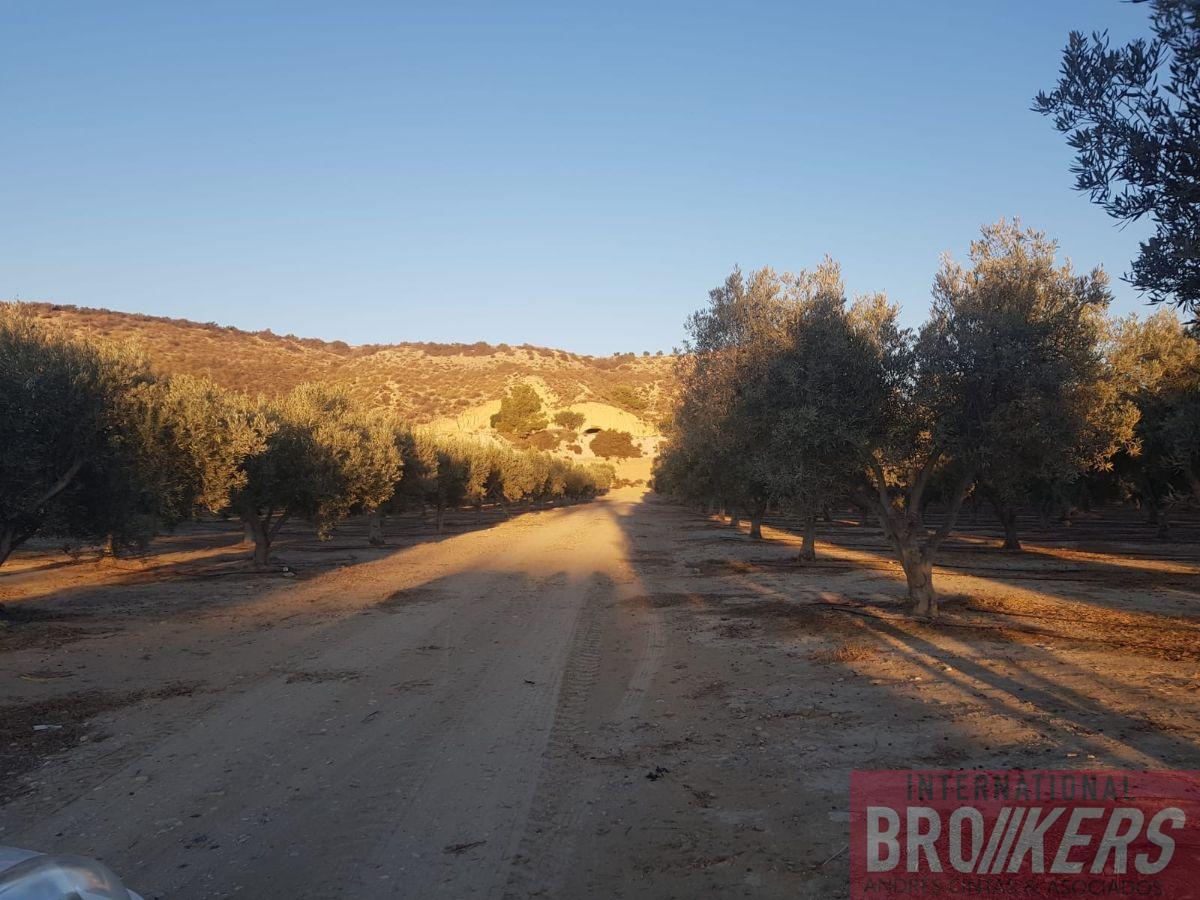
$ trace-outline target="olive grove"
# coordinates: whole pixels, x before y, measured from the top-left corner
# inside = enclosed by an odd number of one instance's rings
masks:
[[[681,398],[667,446],[656,465],[656,490],[751,513],[751,536],[759,536],[761,516],[768,506],[796,511],[804,524],[803,558],[812,558],[816,518],[833,504],[851,504],[873,513],[903,568],[913,611],[931,619],[939,612],[932,567],[970,492],[981,491],[997,506],[1010,546],[1018,546],[1011,510],[1096,470],[1109,469],[1116,454],[1136,452],[1139,408],[1120,388],[1108,355],[1109,327],[1105,314],[1110,297],[1104,272],[1077,273],[1056,259],[1057,245],[1040,233],[1003,220],[982,230],[964,265],[947,258],[934,280],[929,318],[916,330],[901,327],[897,307],[880,294],[847,299],[837,265],[828,259],[814,271],[782,276],[766,268],[746,278],[736,271],[689,322],[690,354],[681,364]]]
[[[273,543],[288,520],[306,520],[321,537],[350,514],[369,516],[371,543],[383,543],[384,515],[416,509],[434,508],[437,531],[443,529],[446,510],[463,505],[585,499],[603,493],[614,482],[611,466],[581,465],[540,454],[420,433],[351,399],[342,388],[318,383],[302,384],[281,398],[252,398],[223,389],[207,379],[156,374],[136,351],[124,345],[85,342],[54,329],[14,303],[0,305],[0,562],[33,537],[105,543],[113,552],[149,541],[155,534],[201,512],[239,517],[254,545],[254,565],[268,566]]]

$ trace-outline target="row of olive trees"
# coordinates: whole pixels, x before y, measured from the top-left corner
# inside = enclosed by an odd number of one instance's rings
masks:
[[[546,453],[516,450],[508,447],[486,445],[470,440],[443,437],[397,426],[392,429],[391,436],[400,460],[402,473],[386,500],[371,508],[370,541],[376,544],[383,544],[383,523],[387,515],[428,507],[434,509],[436,531],[443,532],[445,511],[469,505],[480,512],[485,504],[493,503],[507,509],[510,504],[525,502],[540,504],[560,499],[573,500],[589,499],[608,490],[614,481],[615,471],[611,466],[599,464],[585,466],[556,458]]]
[[[322,536],[347,515],[364,512],[374,516],[373,541],[382,540],[381,514],[419,504],[435,507],[440,531],[445,509],[468,503],[585,499],[607,489],[613,479],[611,469],[570,464],[544,455],[503,451],[418,434],[393,419],[358,407],[338,388],[306,383],[281,399],[251,399],[222,389],[207,380],[184,376],[159,378],[138,354],[127,347],[87,345],[41,324],[16,305],[0,305],[0,562],[33,535],[108,540],[113,549],[136,545],[201,509],[240,517],[255,546],[255,564],[266,565],[273,540],[287,521],[298,517],[312,522]]]
[[[668,443],[656,464],[655,488],[698,503],[716,503],[750,517],[752,535],[760,536],[762,515],[770,506],[791,509],[805,523],[802,557],[812,558],[816,517],[835,504],[850,503],[877,517],[906,574],[909,594],[917,615],[937,616],[932,566],[969,493],[975,491],[995,505],[1011,546],[1016,546],[1015,509],[1120,463],[1131,493],[1149,505],[1189,491],[1200,500],[1200,375],[1196,340],[1170,313],[1112,323],[1105,315],[1111,297],[1102,270],[1083,275],[1056,261],[1057,246],[1043,235],[1003,221],[983,229],[966,267],[947,259],[935,279],[930,317],[916,332],[899,326],[896,307],[879,294],[847,301],[838,266],[828,259],[816,271],[784,276],[767,269],[745,276],[736,271],[688,322],[690,353],[681,360],[681,397]],[[927,523],[927,508],[936,501],[939,517]]]

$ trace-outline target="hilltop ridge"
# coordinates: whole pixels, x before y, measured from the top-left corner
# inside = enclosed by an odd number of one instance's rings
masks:
[[[252,394],[279,395],[308,380],[339,382],[358,400],[393,410],[419,425],[444,420],[476,422],[497,404],[508,387],[519,381],[532,379],[549,405],[557,407],[586,403],[612,407],[643,423],[643,434],[657,432],[674,390],[674,356],[622,354],[600,357],[523,344],[405,342],[362,345],[263,331],[252,332],[218,324],[101,309],[41,302],[20,304],[41,319],[87,339],[135,341],[156,368],[165,372],[208,376],[225,387]]]

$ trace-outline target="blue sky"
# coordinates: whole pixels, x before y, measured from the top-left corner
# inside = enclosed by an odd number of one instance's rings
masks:
[[[1028,110],[1036,90],[1053,85],[1068,30],[1106,28],[1119,40],[1148,32],[1145,7],[1109,0],[713,3],[86,2],[8,0],[0,6],[0,204],[0,296],[136,311],[362,343],[408,340],[526,342],[591,353],[669,349],[681,340],[683,319],[734,266],[812,267],[826,252],[841,261],[852,291],[884,290],[902,303],[909,325],[923,319],[939,252],[962,254],[981,223],[1013,214],[1053,235],[1080,268],[1103,264],[1114,278],[1118,312],[1140,308],[1137,294],[1118,280],[1147,230],[1139,224],[1123,229],[1071,188],[1070,153],[1049,122]]]

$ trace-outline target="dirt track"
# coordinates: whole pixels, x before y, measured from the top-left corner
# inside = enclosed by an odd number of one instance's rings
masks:
[[[1090,567],[1063,572],[1061,556],[1026,556],[1011,579],[995,576],[996,556],[979,556],[982,575],[943,573],[942,589],[969,595],[948,605],[950,623],[934,630],[898,616],[899,582],[886,560],[859,547],[820,546],[826,561],[799,572],[789,535],[758,545],[687,512],[627,489],[595,503],[527,514],[496,525],[372,552],[351,532],[331,547],[281,550],[299,577],[252,578],[239,569],[205,569],[245,549],[185,542],[163,563],[110,572],[48,556],[17,567],[5,585],[11,609],[29,614],[0,636],[0,675],[9,723],[0,843],[100,856],[148,897],[547,897],[844,896],[848,772],[857,766],[1183,766],[1197,759],[1195,567],[1191,563],[1131,562],[1144,602],[1119,585],[1122,609],[1097,589]],[[1140,650],[1118,652],[1096,641],[1118,629],[1149,636]],[[306,569],[304,561],[332,551],[347,556]],[[1038,587],[1045,575],[1056,575],[1052,597]]]

